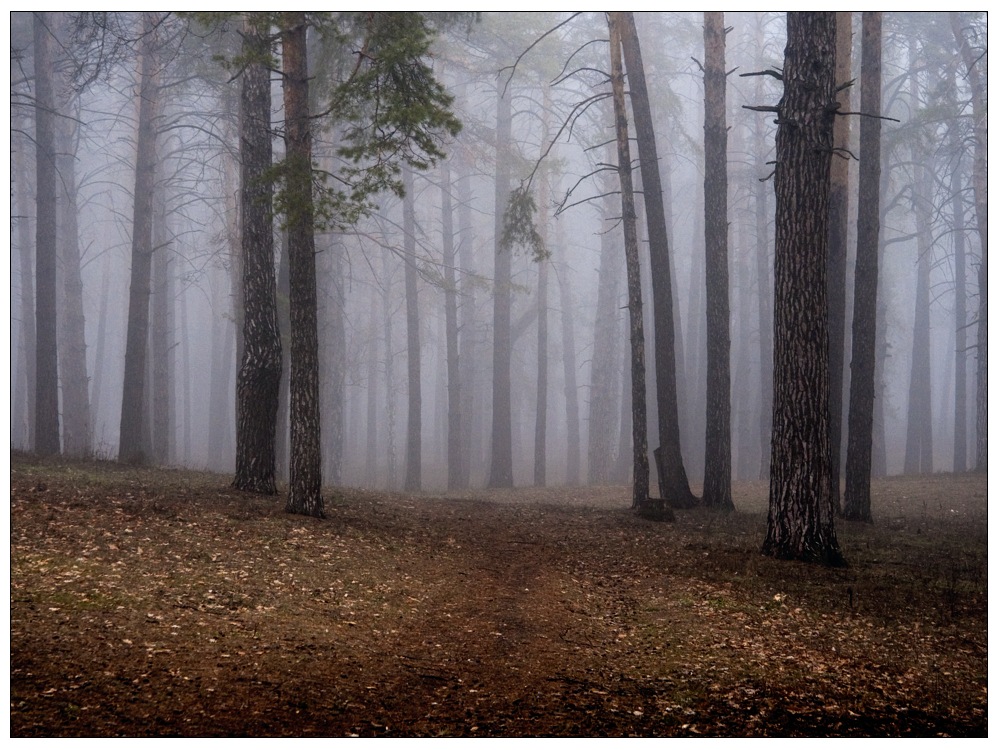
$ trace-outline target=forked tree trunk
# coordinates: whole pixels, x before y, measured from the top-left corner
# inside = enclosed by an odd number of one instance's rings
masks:
[[[829,12],[789,12],[783,73],[784,93],[779,106],[776,162],[774,394],[768,527],[762,552],[775,557],[843,565],[834,527],[829,440],[829,390],[826,281],[831,152],[833,144],[835,15]]]
[[[851,371],[844,504],[844,516],[851,520],[872,522],[870,491],[875,381],[877,292],[879,259],[880,143],[880,120],[872,116],[861,119],[858,212],[858,234],[854,289]],[[862,49],[860,111],[870,115],[881,115],[881,32],[882,14],[878,12],[864,12],[862,18]]]

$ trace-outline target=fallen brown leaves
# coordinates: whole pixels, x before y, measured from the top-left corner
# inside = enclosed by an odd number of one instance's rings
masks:
[[[235,493],[221,476],[103,464],[39,462],[14,453],[11,472],[11,731],[14,736],[118,735],[609,736],[656,735],[767,736],[986,735],[986,476],[888,480],[875,485],[875,526],[841,525],[837,531],[852,568],[836,571],[761,557],[766,487],[753,483],[734,488],[738,513],[722,518],[700,510],[679,513],[674,524],[648,523],[629,513],[627,488],[491,491],[452,497],[388,495],[354,490],[329,497],[326,522],[285,515],[278,500]]]

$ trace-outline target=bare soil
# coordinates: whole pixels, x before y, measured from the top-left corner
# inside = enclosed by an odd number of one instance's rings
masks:
[[[653,523],[631,513],[627,487],[475,491],[460,496],[384,494],[353,489],[327,494],[327,520],[287,515],[282,500],[233,492],[225,476],[93,462],[52,462],[11,454],[10,727],[12,736],[775,736],[987,736],[987,476],[941,475],[874,482],[875,525],[838,523],[838,535],[850,568],[834,569],[764,558],[759,552],[766,525],[766,484],[736,484],[736,513],[721,517],[703,510],[681,511],[673,523]]]

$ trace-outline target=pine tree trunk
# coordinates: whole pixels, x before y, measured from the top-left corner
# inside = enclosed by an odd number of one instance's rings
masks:
[[[840,513],[840,478],[843,405],[845,337],[846,279],[848,232],[848,201],[849,161],[845,152],[849,147],[851,117],[842,116],[836,118],[834,125],[834,149],[841,149],[831,162],[831,176],[830,215],[827,281],[828,288],[830,352],[830,408],[831,490],[835,509]],[[836,70],[835,80],[838,87],[849,82],[851,78],[852,12],[837,12]],[[850,111],[850,86],[837,92],[837,101],[842,111]]]
[[[773,557],[843,564],[834,529],[829,438],[829,388],[826,281],[831,152],[833,144],[835,15],[829,12],[793,12],[787,16],[787,43],[783,68],[784,94],[779,105],[776,163],[774,393],[768,528],[762,552]]]
[[[549,260],[543,259],[538,262],[538,299],[536,381],[535,425],[534,440],[534,485],[543,488],[546,483],[546,443],[547,421],[548,369],[548,282]]]
[[[557,267],[557,278],[559,289],[560,317],[563,361],[564,393],[566,408],[567,430],[567,448],[566,485],[573,486],[580,484],[580,458],[581,448],[575,334],[575,304],[571,284],[569,280],[570,267],[563,259],[561,268]],[[560,257],[565,253],[563,244],[560,240],[557,244],[557,252]]]
[[[511,373],[511,251],[500,246],[503,224],[503,217],[510,193],[510,162],[511,114],[510,93],[499,89],[497,94],[496,161],[494,207],[495,213],[493,342],[493,373],[491,463],[488,487],[513,487],[512,454]]]
[[[290,456],[289,489],[286,512],[319,517],[324,517],[321,469],[319,393],[319,370],[314,222],[312,187],[312,164],[307,61],[307,24],[304,12],[285,12],[281,31],[285,120],[287,204],[292,207],[287,216],[289,255],[291,354],[290,391]]]
[[[468,485],[463,480],[463,468],[464,460],[462,396],[464,384],[461,377],[459,351],[458,304],[458,288],[456,274],[456,259],[451,175],[449,160],[443,160],[440,167],[442,203],[441,211],[442,221],[442,239],[444,278],[447,396],[447,489],[460,489]]]
[[[681,453],[679,418],[678,414],[673,294],[667,230],[653,123],[637,31],[632,13],[620,13],[620,28],[634,116],[649,240],[653,305],[659,447],[655,451],[658,472],[660,497],[676,507],[691,507],[697,502],[690,489]]]
[[[876,348],[876,321],[879,260],[879,215],[881,158],[880,149],[881,121],[874,116],[861,119],[858,212],[858,235],[855,273],[850,392],[844,503],[844,516],[850,520],[872,522],[870,496]],[[869,115],[881,115],[881,36],[882,14],[878,12],[864,12],[862,16],[861,111]]]
[[[159,80],[160,66],[155,58],[155,30],[158,20],[156,14],[143,13],[143,32],[140,42],[140,75],[139,108],[132,231],[132,258],[119,445],[119,461],[143,463],[149,460],[142,449],[148,442],[148,426],[144,409],[145,402],[152,253],[152,216],[156,158],[156,124],[160,103]]]
[[[632,449],[633,459],[633,508],[639,510],[649,503],[649,468],[647,450],[645,364],[641,285],[632,175],[632,165],[629,146],[629,135],[624,92],[624,77],[621,54],[622,26],[626,23],[621,12],[608,13],[609,22],[611,62],[611,79],[615,117],[615,128],[617,148],[617,167],[621,189],[622,221],[624,230],[630,328],[631,356]]]
[[[155,246],[160,250],[153,257],[150,338],[151,452],[151,458],[157,464],[162,465],[170,463],[171,434],[173,429],[172,398],[173,301],[171,280],[173,256],[167,238],[166,215],[166,203],[161,189],[155,212],[153,233]]]
[[[272,204],[272,188],[265,175],[272,163],[272,147],[270,131],[271,89],[265,54],[269,52],[266,27],[247,20],[243,26],[243,54],[249,58],[241,82],[240,128],[241,148],[240,198],[243,305],[243,351],[237,379],[236,465],[233,486],[238,489],[269,495],[276,494],[276,430],[282,367],[282,351],[277,312]]]
[[[957,473],[965,472],[968,467],[967,444],[967,310],[966,253],[965,249],[966,229],[964,198],[962,192],[965,172],[961,158],[962,148],[960,131],[955,123],[949,123],[949,141],[956,158],[951,178],[951,197],[954,263],[955,301],[954,311],[955,349],[954,435],[953,456],[953,471]]]
[[[707,506],[724,511],[734,510],[731,487],[732,476],[730,378],[730,320],[728,257],[728,207],[725,42],[724,16],[721,12],[704,13],[705,151],[705,173],[704,184],[705,208],[707,363],[705,470],[703,500]]]
[[[20,349],[12,409],[12,421],[20,427],[22,440],[14,444],[27,450],[33,449],[34,444],[36,368],[35,297],[32,218],[35,210],[30,193],[28,166],[24,148],[16,147],[11,156],[15,177],[15,196],[17,212],[17,234],[20,292],[20,325],[19,329]],[[12,438],[17,434],[12,423]]]
[[[421,490],[422,446],[421,440],[422,422],[421,357],[416,250],[416,228],[412,176],[410,169],[404,166],[403,179],[405,192],[403,204],[404,279],[406,304],[408,408],[406,461],[404,490],[413,492]]]
[[[979,300],[977,322],[977,347],[976,446],[975,471],[986,472],[988,465],[987,438],[988,419],[987,400],[987,375],[988,319],[987,301],[988,209],[988,128],[986,88],[980,68],[985,64],[986,56],[978,57],[973,51],[961,27],[959,15],[953,11],[949,18],[967,73],[972,95],[974,146],[973,169],[973,188],[977,226],[980,241],[981,255],[977,279]]]

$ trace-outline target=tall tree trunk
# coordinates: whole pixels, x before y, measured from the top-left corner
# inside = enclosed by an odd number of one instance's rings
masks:
[[[461,384],[460,410],[463,417],[461,427],[461,442],[463,446],[460,470],[460,487],[468,487],[471,480],[471,465],[474,456],[478,456],[482,430],[473,428],[481,419],[476,396],[480,391],[477,381],[477,374],[481,371],[483,356],[483,343],[478,333],[474,253],[475,245],[471,206],[472,197],[469,182],[470,157],[467,151],[461,150],[460,172],[455,182],[458,205],[459,223],[458,262],[462,272],[459,284],[460,295],[458,313],[460,324],[459,353],[459,380]]]
[[[285,119],[287,205],[293,207],[287,216],[289,255],[291,349],[290,396],[290,457],[289,492],[286,508],[287,512],[318,517],[324,517],[322,490],[319,397],[319,370],[314,220],[312,189],[312,162],[307,63],[307,24],[304,12],[285,12],[281,30]]]
[[[173,292],[172,288],[173,258],[167,237],[167,218],[165,197],[162,190],[158,190],[153,229],[154,245],[159,252],[154,253],[152,275],[150,342],[151,458],[156,463],[162,465],[170,462],[171,436],[173,429],[173,383],[172,351],[173,347]]]
[[[835,509],[840,512],[840,479],[844,378],[846,284],[848,232],[848,197],[849,161],[846,152],[850,144],[850,117],[836,117],[834,124],[834,148],[838,150],[831,164],[830,218],[827,279],[829,314],[830,382],[830,409],[831,491]],[[838,87],[847,84],[851,78],[852,12],[837,12],[836,66],[835,79]],[[837,102],[841,111],[850,111],[850,87],[846,86],[837,93]]]
[[[370,294],[369,305],[369,315],[367,337],[366,420],[367,425],[366,436],[366,486],[373,488],[377,486],[378,476],[378,384],[379,360],[378,353],[379,321],[378,296],[373,288]]]
[[[563,258],[561,268],[557,266],[556,272],[559,289],[560,318],[563,360],[564,391],[567,425],[567,448],[566,485],[573,486],[580,484],[580,456],[581,450],[575,333],[575,303],[571,284],[569,278],[570,268]],[[557,252],[561,257],[565,252],[562,241],[557,241]]]
[[[36,207],[35,300],[36,355],[35,372],[35,430],[34,451],[42,456],[60,453],[58,380],[57,363],[56,274],[57,253],[56,218],[57,209],[55,155],[55,105],[52,77],[53,64],[51,14],[39,12],[34,14],[35,86]]]
[[[860,110],[868,116],[861,120],[858,210],[858,233],[855,275],[850,392],[844,504],[844,517],[853,520],[871,522],[870,485],[875,382],[877,293],[879,258],[879,201],[881,161],[880,148],[881,123],[876,116],[881,114],[881,36],[882,16],[881,12],[864,12],[862,16],[862,45]]]
[[[394,365],[395,351],[393,341],[392,308],[392,274],[387,255],[382,254],[383,286],[383,339],[385,350],[384,359],[385,375],[386,423],[386,442],[387,460],[386,487],[391,490],[398,487],[395,425],[396,391]]]
[[[757,117],[754,126],[754,150],[755,170],[760,177],[755,183],[754,192],[755,247],[758,308],[758,322],[760,345],[760,405],[759,420],[760,462],[758,479],[766,479],[769,475],[771,423],[773,388],[773,347],[772,338],[773,324],[772,313],[773,309],[772,292],[773,276],[769,260],[770,248],[768,201],[767,196],[769,188],[762,177],[768,173],[765,143],[765,129],[761,118]],[[758,98],[762,95],[763,88],[758,85],[756,91]]]
[[[443,160],[440,164],[442,204],[441,209],[444,282],[447,393],[447,489],[457,489],[467,487],[467,480],[463,482],[463,466],[464,460],[462,395],[465,385],[461,379],[460,365],[458,311],[458,288],[456,274],[456,260],[451,171],[449,160]]]
[[[143,405],[145,401],[152,251],[152,216],[156,158],[156,124],[160,103],[159,81],[160,69],[155,50],[155,30],[160,18],[155,13],[143,13],[143,31],[140,43],[140,77],[135,184],[133,193],[132,256],[119,446],[119,461],[144,463],[148,458],[142,449],[148,442],[148,432]]]
[[[322,276],[321,287],[324,292],[319,313],[324,335],[325,364],[321,381],[322,391],[321,401],[323,426],[324,475],[328,484],[338,486],[342,484],[347,413],[346,393],[347,363],[347,333],[345,319],[346,293],[344,280],[343,257],[344,247],[339,235],[332,233],[325,236],[330,240],[320,256]],[[331,163],[327,171],[334,171]]]
[[[543,259],[538,262],[538,299],[536,381],[535,427],[534,438],[534,486],[544,487],[546,483],[546,442],[547,420],[548,370],[548,282],[549,260]]]
[[[77,216],[76,158],[78,142],[77,116],[72,113],[72,81],[66,65],[61,65],[59,106],[61,114],[55,128],[57,146],[56,167],[59,177],[58,239],[61,285],[59,316],[60,335],[58,346],[59,371],[61,375],[63,448],[64,453],[75,456],[90,456],[91,419],[83,302],[83,287]],[[65,14],[61,14],[60,26],[66,27]]]
[[[621,360],[619,319],[620,283],[622,267],[621,245],[615,232],[605,231],[600,234],[600,255],[590,374],[590,392],[588,414],[588,484],[608,484],[613,479],[618,433],[608,427],[615,423],[618,414],[620,369]],[[609,225],[617,211],[614,207],[614,187],[612,173],[606,172],[604,216]],[[608,155],[609,163],[614,155]]]
[[[660,496],[674,506],[691,507],[697,502],[690,489],[681,453],[680,430],[678,413],[673,295],[667,231],[654,130],[639,42],[633,13],[619,13],[622,49],[624,54],[634,115],[649,239],[654,319],[658,429],[659,446],[654,453],[657,463]]]
[[[630,325],[632,392],[633,508],[639,509],[649,502],[649,468],[647,450],[645,366],[641,284],[638,251],[638,245],[627,115],[625,106],[624,75],[622,64],[622,28],[627,22],[620,11],[608,14],[609,21],[611,64],[611,78],[615,116],[615,128],[617,148],[617,168],[621,188],[622,220],[624,230]]]
[[[289,451],[290,416],[291,328],[290,309],[289,248],[287,231],[281,231],[280,236],[280,251],[276,283],[277,287],[278,328],[281,341],[282,365],[279,389],[275,439],[276,465],[276,478],[280,480],[288,480],[290,458]]]
[[[710,507],[725,511],[734,510],[731,487],[732,461],[730,358],[728,244],[728,207],[725,42],[724,16],[721,12],[704,13],[705,151],[705,172],[704,183],[705,209],[707,342],[706,439],[703,502]]]
[[[987,404],[987,366],[988,326],[987,303],[988,205],[988,182],[987,178],[988,140],[987,93],[981,68],[985,63],[986,57],[976,55],[964,33],[959,15],[953,11],[950,15],[950,21],[967,73],[972,95],[974,145],[973,164],[973,188],[976,218],[981,250],[981,258],[977,277],[979,301],[977,321],[977,351],[976,444],[975,471],[986,472],[988,463],[987,442],[988,415]]]
[[[408,396],[407,445],[404,491],[419,491],[421,486],[422,451],[421,434],[422,429],[421,348],[420,343],[416,248],[416,228],[412,174],[410,167],[403,167],[404,194],[403,206],[404,275],[406,306]]]
[[[843,563],[834,529],[829,438],[829,389],[826,280],[831,154],[833,144],[834,62],[836,31],[835,14],[828,12],[789,12],[783,73],[784,94],[779,105],[775,183],[776,202],[775,275],[774,395],[768,526],[762,552],[775,557],[815,561],[834,565]]]
[[[488,487],[513,487],[511,405],[511,250],[502,248],[500,243],[503,227],[503,217],[510,193],[510,160],[511,116],[510,92],[499,88],[497,94],[496,163],[494,206],[495,213],[494,234],[493,373],[491,463]]]
[[[30,193],[28,160],[24,148],[16,148],[12,155],[16,186],[18,246],[20,292],[20,360],[24,364],[18,368],[17,380],[22,382],[22,387],[15,390],[16,400],[12,409],[16,420],[23,427],[23,441],[19,446],[27,450],[33,450],[35,445],[36,379],[36,350],[35,295],[32,219],[35,209]]]
[[[906,443],[904,461],[904,473],[909,474],[929,473],[932,469],[932,414],[931,391],[930,318],[930,254],[932,250],[932,240],[930,220],[933,209],[928,189],[930,177],[926,169],[919,163],[915,154],[916,173],[914,190],[917,196],[913,206],[917,228],[917,278],[915,298],[909,392],[907,407]]]
[[[243,305],[243,350],[237,380],[236,462],[233,486],[238,489],[269,495],[276,494],[276,429],[282,368],[282,351],[277,311],[271,183],[265,178],[272,161],[270,126],[271,93],[269,72],[266,63],[269,47],[266,25],[246,20],[243,31],[243,53],[248,59],[241,82],[240,137],[240,196]]]
[[[961,134],[953,121],[949,126],[949,144],[955,159],[952,171],[950,191],[951,195],[955,291],[954,323],[955,337],[955,365],[953,471],[957,473],[964,472],[968,469],[967,447],[967,299],[965,235],[966,229],[964,198],[962,191],[965,174],[962,161]]]

